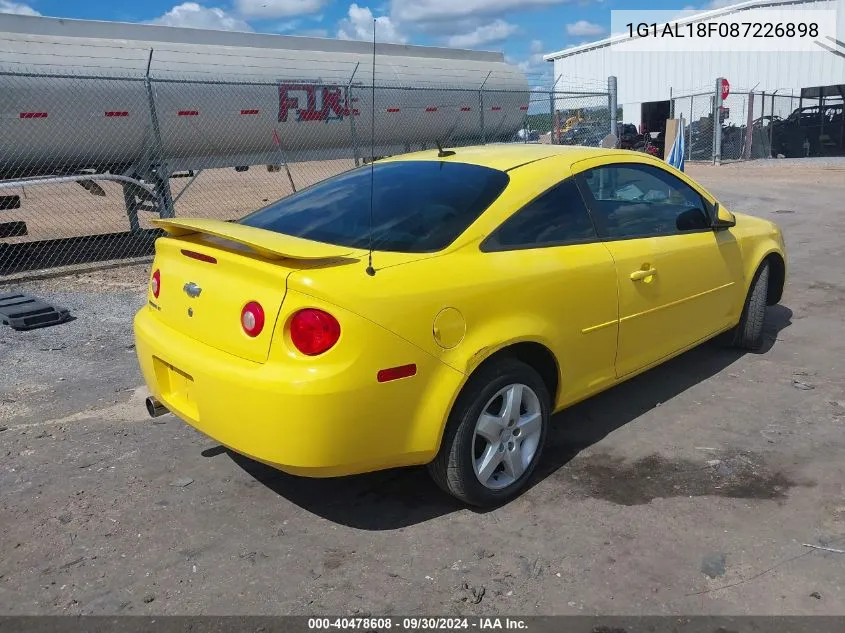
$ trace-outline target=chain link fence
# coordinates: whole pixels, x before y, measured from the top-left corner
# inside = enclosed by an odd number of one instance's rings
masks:
[[[528,143],[578,145],[596,147],[600,146],[605,137],[613,130],[613,119],[610,102],[611,97],[608,92],[598,92],[591,90],[576,90],[572,88],[557,90],[534,88],[530,93],[528,109],[526,113],[524,125],[515,135],[511,141]]]
[[[839,155],[845,154],[845,117],[843,113],[843,100],[823,96],[803,97],[776,91],[733,90],[724,101],[711,89],[672,97],[673,116],[684,118],[687,160],[727,162],[765,158],[792,158]],[[718,123],[715,109],[720,101]]]
[[[0,276],[61,266],[150,255],[155,238],[162,234],[150,222],[159,217],[206,217],[232,221],[304,187],[377,158],[416,150],[493,143],[557,143],[598,145],[610,130],[612,119],[607,85],[573,86],[564,83],[551,89],[501,90],[494,76],[471,88],[448,85],[376,85],[358,80],[354,69],[345,82],[253,80],[226,75],[197,78],[172,74],[158,78],[91,74],[49,74],[18,68],[0,70],[0,131],[4,146],[0,159]]]

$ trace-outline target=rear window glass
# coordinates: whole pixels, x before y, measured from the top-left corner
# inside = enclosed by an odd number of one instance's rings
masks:
[[[375,250],[403,252],[431,252],[441,250],[453,242],[502,192],[510,181],[507,173],[489,168],[461,163],[430,161],[402,161],[393,163],[376,163],[372,168],[372,245]],[[320,242],[365,249],[370,245],[371,173],[370,165],[344,173],[311,186],[255,212],[239,221],[243,224]]]

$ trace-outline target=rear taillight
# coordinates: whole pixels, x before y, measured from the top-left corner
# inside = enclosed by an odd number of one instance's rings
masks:
[[[159,296],[161,284],[160,279],[160,272],[157,268],[153,273],[151,278],[150,287],[152,293],[156,300]]]
[[[290,322],[290,337],[295,347],[303,354],[310,356],[318,355],[324,353],[336,344],[340,336],[340,326],[337,320],[330,314],[321,310],[309,308],[296,312]]]
[[[255,337],[259,335],[263,329],[265,322],[265,317],[263,307],[258,303],[253,301],[245,305],[241,314],[241,324],[244,331],[249,337]]]

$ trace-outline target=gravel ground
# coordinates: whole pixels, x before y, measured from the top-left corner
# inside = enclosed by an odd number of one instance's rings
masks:
[[[76,319],[63,325],[25,333],[0,328],[3,376],[0,393],[0,614],[295,614],[344,613],[401,614],[845,614],[845,555],[806,548],[803,543],[845,549],[845,339],[843,335],[845,228],[845,171],[840,160],[821,164],[768,161],[763,165],[691,166],[689,170],[730,207],[778,220],[785,230],[792,271],[782,305],[769,309],[764,352],[744,355],[709,344],[557,416],[544,462],[530,490],[507,506],[485,513],[462,508],[437,490],[419,467],[335,480],[299,480],[231,454],[171,416],[148,420],[132,343],[131,316],[142,303],[148,270],[142,265],[22,284],[16,287],[70,308]]]

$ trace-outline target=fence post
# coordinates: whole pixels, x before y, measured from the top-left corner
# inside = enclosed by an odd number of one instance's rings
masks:
[[[347,84],[346,93],[346,97],[349,110],[350,124],[351,140],[353,148],[354,160],[355,165],[357,168],[360,164],[359,148],[357,141],[354,110],[355,112],[354,102],[352,98],[352,84],[360,62],[357,62],[352,74]],[[375,103],[371,106],[375,109]]]
[[[777,158],[777,153],[774,154],[773,141],[773,130],[775,103],[775,96],[778,91],[779,90],[775,90],[771,96],[771,111],[772,121],[770,121],[769,132],[769,138],[770,158],[773,153],[775,158]],[[790,104],[791,107],[791,101]]]
[[[748,159],[752,158],[753,131],[754,111],[754,93],[753,91],[748,94],[747,122],[746,129],[746,142],[743,154],[743,158]]]
[[[355,110],[354,103],[352,99],[353,90],[351,84],[347,88],[347,98],[349,103],[350,119],[350,126],[351,140],[355,167],[360,167],[360,158],[359,149],[357,141],[354,110]]]
[[[721,89],[723,79],[720,77],[716,79],[714,98],[713,119],[713,165],[720,165],[721,161],[721,146],[722,142],[721,115],[723,100],[722,102]]]
[[[768,134],[766,127],[765,116],[766,116],[765,111],[766,103],[765,99],[766,95],[765,91],[762,91],[761,96],[761,109],[760,118],[761,116],[760,133],[761,141],[764,151],[767,145],[766,140]],[[764,157],[771,158],[771,145],[769,141],[768,148],[768,154]],[[771,125],[773,121],[769,121],[769,125]]]
[[[555,92],[556,86],[563,74],[560,74],[552,85],[549,94],[550,116],[550,123],[551,127],[550,134],[550,144],[556,144],[560,142],[558,114],[555,101]]]
[[[822,136],[824,136],[824,126],[825,114],[824,109],[826,96],[823,88],[819,88],[820,95],[819,106],[819,122],[818,145],[816,148],[817,155],[822,155]]]
[[[150,77],[150,72],[154,49],[150,49],[145,76],[145,87],[147,93],[154,147],[153,152],[153,175],[160,218],[175,218],[175,213],[169,181],[169,174],[163,164],[164,160],[160,130],[155,103],[154,94]]]
[[[485,125],[484,114],[484,87],[492,72],[489,70],[487,75],[479,88],[479,115],[481,139],[481,144],[486,145]]]
[[[478,92],[479,100],[479,113],[480,135],[480,140],[482,145],[486,144],[485,134],[484,127],[485,129],[484,118],[484,107],[483,88],[480,88]]]
[[[617,76],[608,76],[608,104],[610,111],[610,133],[617,137],[617,147],[618,145],[617,114]]]
[[[690,107],[689,130],[689,136],[687,144],[688,160],[692,160],[691,152],[693,140],[692,138],[693,134],[693,130],[692,126],[693,120],[693,110],[695,95],[690,95]]]

